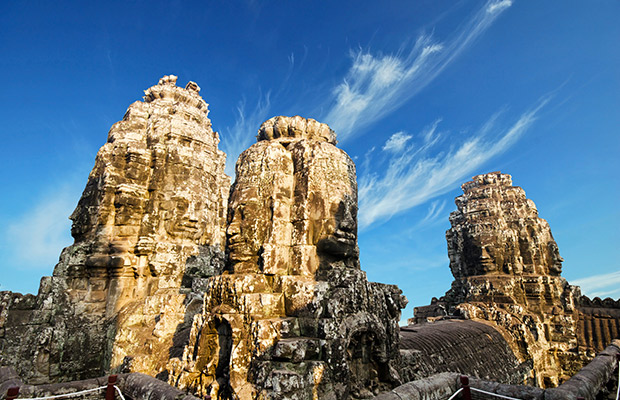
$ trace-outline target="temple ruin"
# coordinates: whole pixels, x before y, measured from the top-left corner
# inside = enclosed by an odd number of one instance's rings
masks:
[[[239,156],[234,183],[224,174],[225,154],[218,149],[219,135],[212,130],[208,108],[196,83],[176,87],[176,76],[169,75],[145,91],[144,100],[131,104],[122,120],[112,126],[106,143],[99,151],[81,199],[71,217],[74,244],[64,249],[51,277],[43,277],[37,296],[0,291],[0,386],[13,382],[31,393],[51,393],[65,382],[80,380],[74,386],[94,385],[93,378],[117,372],[132,393],[144,393],[139,385],[152,377],[175,387],[157,389],[174,397],[183,392],[216,399],[324,399],[411,398],[405,393],[435,387],[446,392],[457,384],[455,373],[505,385],[508,392],[522,386],[542,397],[570,388],[571,377],[588,365],[610,383],[609,360],[592,361],[598,352],[612,356],[619,351],[620,301],[587,298],[561,277],[562,261],[549,227],[520,187],[513,186],[511,176],[497,172],[477,176],[463,186],[464,194],[456,199],[457,210],[450,215],[452,227],[446,234],[451,269],[455,279],[449,292],[428,306],[417,307],[408,327],[397,326],[407,301],[396,285],[369,282],[360,264],[357,237],[357,187],[355,165],[349,156],[336,146],[336,133],[323,123],[297,116],[270,118],[258,128],[257,142]],[[589,392],[604,390],[594,382]],[[556,392],[543,391],[561,385]]]
[[[519,362],[531,364],[522,382],[541,387],[555,387],[574,375],[614,339],[619,338],[620,328],[620,301],[591,299],[581,295],[579,287],[570,285],[561,275],[563,260],[546,221],[538,217],[538,211],[533,201],[527,198],[523,189],[512,185],[511,175],[495,172],[473,177],[473,180],[462,185],[464,194],[456,198],[457,210],[450,214],[451,227],[446,233],[451,270],[455,279],[450,290],[430,305],[416,308],[412,326],[430,321],[454,318],[484,322],[501,333]]]

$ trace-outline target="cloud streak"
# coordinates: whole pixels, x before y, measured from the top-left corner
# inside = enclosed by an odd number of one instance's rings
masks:
[[[486,3],[464,26],[452,39],[444,43],[437,42],[431,36],[421,35],[411,50],[403,56],[399,55],[376,56],[360,50],[351,54],[353,62],[345,78],[333,91],[333,103],[324,119],[337,133],[339,140],[343,142],[355,135],[359,128],[373,123],[400,106],[426,86],[448,65],[465,50],[495,21],[498,16],[513,3],[509,0],[494,0]]]
[[[491,117],[474,136],[448,151],[432,155],[435,147],[442,139],[442,134],[438,132],[439,120],[420,134],[422,144],[414,148],[415,144],[410,145],[399,153],[394,154],[386,160],[387,165],[384,175],[366,174],[360,177],[359,192],[360,203],[359,212],[359,221],[360,229],[364,229],[374,223],[384,221],[399,213],[425,202],[452,189],[460,181],[471,174],[491,158],[501,153],[511,146],[533,123],[539,110],[548,102],[548,98],[542,98],[535,107],[521,115],[516,122],[506,128],[496,128],[499,113]],[[488,137],[498,138],[493,140]]]
[[[407,143],[412,137],[412,136],[401,131],[394,134],[387,140],[385,144],[382,148],[382,150],[392,152],[398,152],[404,149]]]
[[[620,271],[610,273],[595,275],[575,280],[569,283],[573,285],[577,285],[581,287],[582,292],[592,298],[597,297],[603,298],[608,297],[616,298],[620,297]]]
[[[246,110],[246,104],[245,99],[240,102],[237,108],[237,117],[233,126],[225,128],[221,140],[221,148],[227,154],[225,171],[228,176],[235,177],[235,164],[240,154],[250,146],[252,145],[256,138],[256,134],[261,124],[267,119],[270,108],[270,94],[269,92],[264,96],[259,96],[259,100],[252,110],[248,113]]]
[[[415,226],[418,228],[428,225],[433,224],[442,220],[443,218],[443,211],[446,205],[446,201],[433,201],[430,206],[425,217]],[[411,229],[408,231],[411,232]]]

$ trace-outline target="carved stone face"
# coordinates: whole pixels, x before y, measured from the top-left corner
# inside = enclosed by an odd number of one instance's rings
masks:
[[[459,273],[465,276],[470,276],[490,274],[498,272],[503,264],[503,255],[499,253],[497,246],[497,240],[487,237],[484,238],[484,243],[480,237],[472,237],[468,235],[462,244],[462,249],[458,251],[462,253],[462,271]]]
[[[483,246],[481,249],[481,253],[479,257],[479,264],[482,270],[479,272],[486,273],[492,272],[498,270],[498,267],[494,256],[495,254],[495,250],[493,246]]]
[[[199,232],[199,221],[201,220],[198,215],[201,205],[180,196],[174,196],[169,202],[169,207],[164,214],[164,225],[167,233],[173,237],[190,238],[194,238]]]
[[[552,260],[549,265],[551,275],[560,275],[562,271],[562,263],[564,260],[560,255],[558,246],[555,241],[550,241],[548,244],[550,255]]]
[[[511,186],[511,177],[497,173],[492,173],[486,175],[474,177],[474,181],[463,184],[464,194],[456,199],[458,210],[451,215],[452,228],[447,232],[448,248],[453,274],[457,277],[492,274],[525,275],[533,274],[544,275],[560,275],[562,259],[547,222],[539,217],[534,203],[526,197],[522,188]]]
[[[258,270],[268,273],[292,273],[313,274],[319,266],[346,259],[345,266],[358,266],[357,227],[357,189],[353,162],[344,152],[336,147],[322,136],[308,132],[307,123],[297,118],[278,117],[275,121],[278,134],[272,133],[268,135],[262,130],[264,138],[243,153],[237,165],[237,179],[230,197],[227,233],[227,248],[230,261],[236,272]],[[328,127],[318,131],[330,132]]]
[[[345,260],[345,265],[356,268],[359,251],[357,245],[357,191],[354,164],[346,154],[332,145],[324,142],[301,142],[292,150],[296,168],[295,181],[295,187],[304,187],[306,192],[296,198],[295,205],[300,211],[298,215],[305,215],[315,234],[311,237],[308,244],[315,246],[317,254],[322,260],[322,265],[328,265],[333,262]]]
[[[235,210],[231,210],[229,214],[231,218],[227,228],[227,243],[230,259],[238,262],[255,261],[259,254],[262,242],[266,240],[269,226],[267,222],[257,216],[257,207],[252,204],[241,204]]]
[[[343,259],[357,256],[359,252],[357,244],[357,205],[350,197],[345,195],[343,200],[339,202],[334,213],[330,216],[334,221],[334,228],[332,232],[328,232],[326,236],[317,243],[317,247],[319,254],[326,254],[338,259]]]

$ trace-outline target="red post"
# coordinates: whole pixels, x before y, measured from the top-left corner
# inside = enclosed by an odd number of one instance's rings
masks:
[[[20,388],[18,387],[10,387],[7,391],[6,400],[13,400],[17,398],[18,397]]]
[[[105,400],[114,400],[115,398],[115,389],[114,387],[117,381],[117,375],[110,375],[108,378],[108,382],[106,390]]]
[[[462,392],[463,400],[472,400],[471,391],[469,384],[469,378],[466,376],[461,376],[460,379],[463,391]]]

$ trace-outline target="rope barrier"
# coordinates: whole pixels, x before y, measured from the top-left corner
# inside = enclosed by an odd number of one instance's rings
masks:
[[[463,391],[463,388],[458,389],[452,396],[449,396],[451,397],[447,400],[453,400],[457,395]]]
[[[620,398],[620,360],[618,363],[618,385],[616,397],[616,400],[619,400]]]
[[[88,393],[94,392],[99,390],[106,389],[107,386],[103,386],[95,388],[81,391],[63,394],[44,397],[26,398],[19,398],[19,400],[41,400],[54,399],[66,397],[72,397],[77,396]]]
[[[26,398],[19,398],[19,400],[46,400],[62,398],[74,397],[93,392],[99,391],[103,389],[107,389],[109,386],[102,386],[100,387],[74,392],[57,395],[48,396],[44,397]],[[118,394],[121,400],[126,400],[119,387],[113,384],[112,386]],[[15,396],[17,396],[18,391],[15,391]]]
[[[494,396],[508,400],[520,400],[522,399],[512,398],[514,397],[505,396],[494,393],[489,392],[479,389],[472,387],[470,389],[477,392],[489,395]]]
[[[125,400],[125,399],[120,389],[121,388],[118,388],[115,384],[114,387],[116,390],[118,394],[121,399],[121,400]]]

